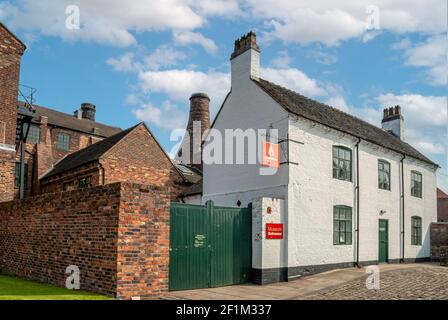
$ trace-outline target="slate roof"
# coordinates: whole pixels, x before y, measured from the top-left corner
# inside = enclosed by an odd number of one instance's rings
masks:
[[[102,137],[108,137],[113,135],[121,131],[121,129],[117,127],[113,127],[86,119],[79,119],[73,115],[61,112],[41,106],[33,104],[33,107],[36,112],[34,118],[33,122],[38,123],[41,116],[46,116],[48,119],[48,124],[81,132],[91,134],[93,134],[94,128],[98,128],[98,134],[94,134]],[[19,106],[24,106],[27,105],[23,102],[19,102]]]
[[[256,84],[269,95],[287,111],[291,113],[340,131],[397,152],[406,155],[433,165],[438,166],[412,146],[380,128],[369,123],[337,109],[308,98],[295,92],[265,80],[261,79],[257,80],[253,79]]]
[[[140,124],[139,124],[126,130],[117,133],[108,138],[104,139],[78,151],[67,155],[54,165],[54,167],[42,177],[42,179],[50,177],[64,172],[68,170],[71,170],[92,162],[98,161],[101,157],[104,154],[121,140],[129,133]]]

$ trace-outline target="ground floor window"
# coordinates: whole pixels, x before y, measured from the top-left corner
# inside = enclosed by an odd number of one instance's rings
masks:
[[[334,206],[334,226],[333,241],[334,245],[352,245],[352,208],[347,206]]]
[[[422,219],[419,217],[412,217],[411,220],[412,220],[411,225],[411,241],[412,245],[421,245],[422,243]]]

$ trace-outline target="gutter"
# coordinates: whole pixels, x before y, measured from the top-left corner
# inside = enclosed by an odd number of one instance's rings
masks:
[[[359,172],[359,145],[361,141],[361,138],[358,138],[358,140],[355,146],[356,150],[356,184],[355,188],[356,194],[356,231],[355,229],[356,235],[356,267],[360,268],[359,256],[360,230],[359,232],[360,224],[359,220],[360,216],[360,193]]]
[[[401,233],[402,239],[402,258],[400,259],[400,263],[404,263],[405,259],[405,207],[404,186],[404,160],[406,159],[406,155],[403,155],[403,157],[400,162],[401,168],[401,193],[400,197],[402,210],[402,229]]]

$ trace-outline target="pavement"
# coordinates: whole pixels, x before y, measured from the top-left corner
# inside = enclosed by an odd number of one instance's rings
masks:
[[[340,269],[301,278],[291,281],[260,286],[251,284],[229,286],[225,287],[170,292],[165,298],[180,300],[391,300],[428,299],[448,300],[448,267],[442,267],[434,263],[418,263],[416,264],[385,264],[379,265],[379,277],[373,275],[364,268],[356,268]],[[380,279],[376,282],[370,282],[375,279]],[[368,289],[367,282],[370,284]]]

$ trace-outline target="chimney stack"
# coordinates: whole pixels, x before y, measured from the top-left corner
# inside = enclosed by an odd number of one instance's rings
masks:
[[[96,106],[91,103],[82,103],[81,106],[81,115],[82,119],[87,119],[93,121],[95,121]],[[78,115],[79,117],[79,114]]]
[[[257,43],[256,34],[252,31],[235,41],[234,47],[234,51],[231,56],[231,73],[232,91],[237,90],[244,90],[244,83],[246,83],[252,79],[258,80],[260,76],[260,49]]]
[[[401,112],[401,108],[398,104],[397,106],[384,109],[383,112],[382,129],[397,137],[402,140],[404,140],[404,119]]]
[[[202,152],[201,147],[204,135],[204,133],[210,129],[210,113],[209,109],[210,97],[205,93],[195,93],[190,98],[190,110],[186,136],[183,141],[180,149],[176,157],[176,160],[183,164],[195,167],[202,171]],[[200,132],[199,129],[199,124],[200,126]]]

